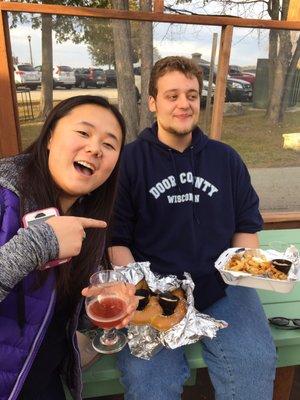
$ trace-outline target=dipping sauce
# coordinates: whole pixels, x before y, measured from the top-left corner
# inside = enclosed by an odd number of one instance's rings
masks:
[[[289,271],[292,265],[292,262],[288,260],[284,259],[275,259],[271,261],[271,264],[278,270],[286,274],[288,274]]]

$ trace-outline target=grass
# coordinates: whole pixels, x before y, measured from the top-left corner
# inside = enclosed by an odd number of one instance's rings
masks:
[[[300,111],[287,112],[284,123],[276,126],[269,126],[264,117],[264,111],[258,110],[254,110],[249,107],[245,107],[245,114],[238,116],[224,116],[223,127],[222,141],[230,145],[238,151],[249,168],[300,166],[300,155],[299,151],[283,149],[283,140],[282,133],[300,132]],[[21,124],[21,137],[23,150],[38,136],[42,123],[35,119],[34,121]],[[37,117],[38,108],[34,106],[34,113]]]
[[[300,153],[294,150],[287,149],[283,149],[283,140],[282,133],[300,132],[300,111],[288,112],[286,114],[284,123],[274,126],[270,126],[267,122],[264,116],[265,112],[248,109],[244,116],[224,117],[222,140],[236,149],[249,167],[275,167],[300,166]]]
[[[42,122],[33,122],[29,123],[24,123],[20,125],[22,149],[24,149],[28,147],[34,140],[38,135],[43,124]]]

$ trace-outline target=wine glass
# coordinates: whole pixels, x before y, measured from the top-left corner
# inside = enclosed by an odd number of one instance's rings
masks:
[[[116,330],[115,328],[124,318],[127,314],[128,298],[126,295],[125,286],[126,278],[120,272],[109,270],[103,270],[95,273],[90,277],[90,286],[95,288],[95,295],[85,298],[85,306],[87,314],[94,325],[103,329],[103,331],[98,331],[92,342],[93,348],[100,353],[109,354],[115,353],[121,350],[127,344],[127,338],[124,333]]]

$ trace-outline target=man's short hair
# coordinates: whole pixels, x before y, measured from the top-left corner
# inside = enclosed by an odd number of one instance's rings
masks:
[[[185,57],[179,56],[170,56],[164,58],[157,61],[153,67],[151,72],[149,84],[149,95],[156,99],[157,93],[157,83],[158,79],[166,74],[166,73],[176,71],[182,72],[187,78],[191,78],[194,76],[196,77],[199,83],[199,93],[201,96],[202,88],[202,69],[195,64],[195,62]]]

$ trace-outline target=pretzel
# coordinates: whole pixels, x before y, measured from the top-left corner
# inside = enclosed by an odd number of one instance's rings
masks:
[[[182,289],[177,289],[171,292],[171,294],[179,298],[179,300],[172,315],[163,315],[163,309],[159,303],[159,297],[155,295],[150,297],[149,301],[145,308],[141,311],[137,310],[135,311],[132,319],[131,320],[131,324],[138,325],[149,325],[156,329],[160,331],[166,331],[170,329],[181,321],[185,315],[187,310],[186,301],[184,297],[184,293]],[[139,289],[141,286],[139,284]]]
[[[141,289],[149,289],[147,283],[145,279],[143,279],[139,281],[135,286],[136,286],[136,290]]]
[[[152,319],[157,315],[161,315],[163,311],[162,312],[162,308],[158,302],[157,297],[153,296],[151,296],[149,302],[144,309],[145,310],[138,311],[138,310],[134,312],[133,318],[131,319],[131,323],[137,325],[147,325],[151,324]]]
[[[166,331],[170,329],[181,321],[186,314],[187,309],[186,304],[186,300],[182,298],[180,298],[178,303],[175,309],[173,314],[169,316],[162,315],[161,313],[159,314],[154,315],[150,323],[154,328],[160,331]]]

